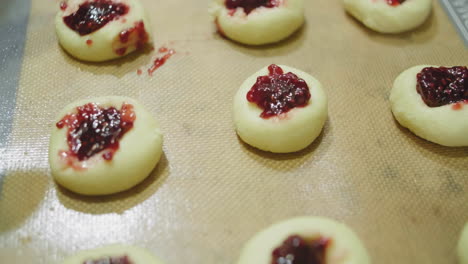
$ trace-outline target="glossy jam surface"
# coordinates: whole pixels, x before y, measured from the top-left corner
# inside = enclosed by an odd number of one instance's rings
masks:
[[[120,111],[113,107],[102,108],[97,105],[92,103],[87,104],[76,108],[76,113],[67,115],[56,124],[57,128],[62,129],[66,126],[68,128],[67,135],[67,141],[69,148],[66,157],[75,157],[80,161],[86,160],[98,153],[104,150],[102,157],[106,160],[111,160],[115,152],[119,147],[119,141],[129,130],[133,128],[134,122],[136,118],[132,105],[124,103]]]
[[[83,3],[79,6],[78,10],[70,15],[63,18],[65,23],[67,26],[81,35],[87,35],[93,32],[98,30],[104,26],[109,22],[120,17],[128,13],[129,9],[127,5],[120,3],[114,3],[110,0],[96,0],[92,1],[88,1]]]
[[[405,2],[407,0],[386,0],[389,5],[393,6],[397,6]]]
[[[136,264],[132,262],[128,256],[123,256],[121,257],[108,257],[100,259],[94,260],[87,260],[82,264]]]
[[[467,67],[459,66],[450,68],[444,67],[434,68],[436,67],[427,67],[417,74],[417,91],[421,96],[426,105],[430,107],[436,107],[468,100],[468,71]]]
[[[252,12],[255,9],[262,6],[264,7],[271,8],[275,7],[279,5],[280,0],[226,0],[225,2],[225,6],[229,9],[235,9],[239,7],[243,8],[245,13],[248,14]]]
[[[250,102],[255,103],[264,111],[260,114],[262,118],[267,118],[285,113],[296,107],[303,107],[307,105],[311,97],[311,95],[307,83],[302,79],[290,72],[288,73],[284,73],[281,67],[273,64],[268,67],[269,75],[258,77],[256,82],[247,94],[247,100]]]
[[[277,248],[272,252],[272,259],[271,264],[326,264],[326,252],[327,248],[331,241],[326,239],[321,238],[311,241],[307,241],[298,235],[294,235],[289,237]]]

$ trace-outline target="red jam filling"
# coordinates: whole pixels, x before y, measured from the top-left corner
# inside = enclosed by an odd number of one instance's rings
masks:
[[[125,30],[119,33],[118,41],[125,46],[119,45],[121,47],[115,49],[115,53],[121,56],[125,55],[127,51],[127,47],[134,44],[138,50],[143,49],[145,44],[149,42],[149,36],[145,29],[144,21],[135,22],[135,26]]]
[[[133,34],[136,36],[136,45],[137,49],[142,49],[144,46],[149,40],[149,36],[145,29],[144,21],[140,21],[135,23],[135,26],[129,29],[123,31],[119,34],[119,38],[120,42],[124,44],[128,42]]]
[[[176,53],[174,49],[161,48],[165,51],[159,53],[162,53],[166,52],[166,54],[164,56],[156,58],[153,63],[153,65],[148,69],[148,73],[151,77],[152,76],[154,72],[166,63],[166,61]],[[161,49],[160,50],[161,52]]]
[[[125,47],[121,48],[120,48],[116,50],[115,49],[116,54],[121,56],[125,55],[125,54],[127,50],[127,48]]]
[[[277,7],[279,4],[280,0],[226,0],[225,2],[225,6],[229,9],[235,9],[239,7],[243,8],[245,13],[248,14],[252,12],[255,9],[262,6],[265,7],[270,8]]]
[[[119,149],[119,140],[133,127],[136,117],[133,109],[133,105],[124,103],[120,111],[113,107],[106,108],[102,108],[92,103],[87,104],[76,108],[77,113],[67,115],[55,125],[60,129],[68,126],[67,137],[67,141],[69,148],[66,157],[75,157],[80,161],[86,160],[99,152],[104,151],[102,157],[106,160],[112,160],[113,154]]]
[[[386,0],[389,5],[393,6],[397,6],[405,2],[407,0]]]
[[[120,257],[108,257],[100,259],[94,260],[87,260],[82,263],[85,264],[134,264],[130,259],[128,256],[124,256]]]
[[[302,79],[291,72],[284,74],[282,68],[273,64],[268,67],[269,75],[258,77],[256,82],[247,94],[247,99],[249,102],[256,103],[263,111],[260,116],[263,118],[267,118],[285,113],[296,107],[303,107],[307,105],[311,96],[307,83]]]
[[[436,107],[468,100],[468,71],[467,67],[459,66],[450,68],[444,67],[434,68],[436,67],[427,67],[417,74],[417,91],[421,96],[426,105],[430,107]]]
[[[452,105],[452,109],[455,110],[459,110],[463,109],[465,105],[468,105],[468,100],[464,100],[463,102],[458,102]]]
[[[76,12],[70,15],[63,18],[66,25],[73,30],[80,34],[81,36],[86,35],[98,30],[104,26],[109,22],[118,18],[123,15],[127,14],[130,8],[126,5],[121,3],[114,3],[110,0],[95,0],[93,1],[88,1],[81,4]]]
[[[66,2],[61,2],[60,5],[60,9],[63,11],[67,9],[68,5]]]
[[[297,235],[293,235],[288,238],[284,241],[282,245],[275,249],[272,253],[272,259],[271,264],[326,264],[326,250],[329,244],[330,244],[330,240],[322,238],[317,239],[309,242],[305,240],[301,237]]]

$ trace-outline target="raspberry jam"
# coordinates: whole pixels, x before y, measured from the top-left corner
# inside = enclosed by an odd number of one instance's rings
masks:
[[[123,256],[121,257],[108,257],[96,260],[87,260],[82,263],[84,264],[136,264],[132,262],[128,256]]]
[[[405,2],[407,0],[386,0],[389,5],[393,6],[397,6]]]
[[[124,103],[120,111],[113,107],[106,108],[102,108],[93,103],[90,103],[76,108],[77,113],[67,115],[55,125],[60,129],[68,126],[67,137],[67,142],[70,150],[63,156],[70,157],[75,157],[80,161],[86,160],[99,152],[104,151],[102,157],[106,160],[112,160],[113,154],[119,149],[119,140],[133,127],[136,117],[133,109],[133,105]]]
[[[120,56],[126,55],[125,54],[127,50],[127,48],[125,47],[121,48],[119,48],[115,50],[115,53]]]
[[[153,65],[148,69],[148,73],[151,77],[155,71],[165,64],[168,59],[170,58],[176,53],[175,50],[171,49],[163,48],[164,51],[159,53],[166,53],[164,56],[156,58],[153,62]],[[160,50],[161,51],[162,47]]]
[[[255,9],[262,6],[265,7],[270,8],[277,7],[279,4],[280,0],[226,0],[225,2],[225,6],[229,9],[235,9],[239,7],[243,8],[245,13],[248,14],[252,12]]]
[[[60,3],[60,8],[63,12],[64,11],[67,9],[68,5],[67,3],[63,1],[63,2]]]
[[[430,107],[436,107],[468,100],[468,71],[467,67],[459,66],[450,68],[444,67],[434,68],[436,67],[427,67],[417,74],[417,85],[416,87],[417,91],[421,96],[426,105]]]
[[[330,240],[322,238],[317,239],[309,242],[305,240],[301,237],[297,235],[294,235],[289,237],[284,241],[282,245],[275,249],[272,253],[272,259],[271,264],[326,264],[326,250],[329,244],[330,244]]]
[[[126,54],[128,47],[134,45],[138,50],[142,50],[149,41],[149,36],[147,32],[143,21],[137,21],[133,27],[127,29],[120,32],[118,36],[118,44],[114,51],[117,55],[122,56]]]
[[[296,107],[303,107],[307,105],[311,96],[307,83],[302,79],[291,72],[284,74],[282,68],[273,64],[268,67],[269,75],[258,77],[256,82],[247,94],[247,99],[249,102],[256,103],[263,111],[260,116],[263,118],[267,118],[285,113]]]
[[[121,43],[128,43],[132,36],[136,36],[133,38],[136,39],[136,46],[138,49],[142,49],[145,43],[146,44],[149,40],[149,36],[147,32],[146,31],[145,26],[143,21],[138,21],[140,22],[136,22],[134,27],[128,29],[123,31],[119,34],[119,39]]]
[[[104,26],[109,22],[118,18],[123,15],[127,14],[130,8],[126,5],[121,3],[114,3],[110,0],[95,0],[93,1],[88,1],[81,4],[76,12],[70,15],[63,18],[66,25],[70,28],[78,33],[82,36],[87,35],[93,32],[98,30]]]

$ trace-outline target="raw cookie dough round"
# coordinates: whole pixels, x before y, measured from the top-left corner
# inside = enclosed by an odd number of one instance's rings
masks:
[[[80,100],[70,104],[63,109],[58,116],[50,138],[49,155],[49,161],[54,179],[61,185],[74,192],[86,195],[103,195],[115,193],[129,189],[144,180],[156,166],[162,154],[162,134],[156,121],[146,109],[138,102],[130,98],[114,96]],[[93,103],[104,109],[113,107],[123,113],[121,109],[124,103],[132,105],[135,119],[132,128],[122,135],[118,142],[118,149],[106,148],[80,161],[77,155],[71,152],[67,138],[69,126],[65,125],[60,130],[57,125],[63,118],[77,113],[77,108],[88,104]],[[106,153],[111,153],[110,158],[106,157]],[[82,145],[87,144],[84,139]]]
[[[459,146],[468,146],[468,107],[466,106],[456,110],[454,107],[459,104],[451,104],[435,107],[429,107],[423,100],[421,96],[417,91],[417,76],[425,67],[437,67],[439,66],[419,65],[406,70],[397,77],[394,83],[390,96],[390,101],[393,114],[396,119],[402,126],[407,128],[418,136],[427,140],[441,145],[454,147]]]
[[[343,0],[344,6],[347,11],[366,26],[369,28],[382,33],[399,33],[413,29],[421,25],[428,17],[431,11],[432,4],[432,0],[407,0],[402,3],[393,6],[387,1],[391,0]],[[397,0],[392,0],[397,4]]]
[[[58,40],[62,47],[71,55],[81,60],[97,62],[109,60],[121,57],[138,49],[142,49],[146,43],[151,42],[151,33],[150,24],[143,7],[139,0],[70,0],[62,2],[60,11],[57,13],[55,21]],[[115,17],[98,29],[89,33],[90,30],[83,30],[83,26],[78,32],[74,30],[65,23],[65,17],[69,17],[70,21],[78,22],[82,21],[78,25],[84,24],[82,16],[76,15],[75,19],[71,19],[74,14],[79,10],[80,5],[95,4],[104,4],[109,3],[127,6],[128,10],[121,6],[119,10],[122,14]],[[88,11],[88,14],[93,14],[97,12]],[[83,6],[83,11],[86,15],[86,10]],[[127,10],[126,13],[121,10]]]
[[[115,258],[121,258],[128,257],[129,262],[132,264],[163,264],[160,260],[144,249],[133,246],[116,244],[94,249],[82,251],[64,260],[61,264],[83,264],[112,263],[128,263],[126,262],[119,261],[110,262],[110,259]],[[102,262],[96,262],[100,260]]]
[[[246,143],[262,150],[277,153],[285,153],[298,151],[305,148],[309,145],[319,136],[327,118],[328,112],[328,108],[327,97],[319,81],[306,73],[288,66],[278,65],[283,69],[284,73],[291,72],[295,74],[306,82],[310,91],[311,97],[307,104],[302,107],[296,107],[285,113],[267,118],[262,118],[260,114],[264,111],[255,103],[249,102],[246,97],[248,92],[257,81],[257,77],[270,74],[267,66],[248,78],[240,87],[234,99],[234,120],[237,132],[240,138]]]
[[[230,9],[226,7],[225,0],[215,0],[213,11],[215,18],[215,22],[220,33],[233,40],[244,44],[253,45],[260,45],[277,42],[286,38],[299,29],[304,22],[304,5],[303,0],[278,0],[272,1],[279,4],[277,6],[271,7],[260,6],[247,14],[242,6],[235,9]]]
[[[325,259],[324,263],[337,264],[366,264],[370,263],[370,258],[365,248],[360,240],[353,231],[343,224],[326,218],[318,217],[300,217],[287,220],[273,225],[258,233],[245,244],[237,264],[268,264],[272,263],[272,255],[273,251],[282,245],[285,240],[293,235],[298,235],[307,241],[314,239],[325,239],[330,241],[325,249]]]
[[[459,264],[468,264],[468,224],[466,224],[461,234],[461,236],[458,245],[458,249],[457,249],[459,260]]]

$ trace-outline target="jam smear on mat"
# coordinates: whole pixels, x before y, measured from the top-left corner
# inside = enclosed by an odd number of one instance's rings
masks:
[[[248,14],[252,12],[255,9],[262,6],[265,7],[270,8],[277,7],[279,4],[280,0],[226,0],[225,2],[225,6],[229,9],[235,9],[239,7],[243,8],[245,13]]]
[[[268,67],[269,75],[258,77],[256,82],[247,94],[247,99],[249,102],[256,103],[263,111],[260,116],[263,118],[267,118],[285,113],[296,107],[303,107],[307,105],[311,97],[311,95],[307,83],[296,75],[290,72],[285,74],[280,66],[273,64]]]
[[[100,259],[94,260],[87,260],[81,264],[136,264],[132,262],[128,256],[123,256],[121,257],[108,257]]]
[[[154,72],[166,63],[166,61],[176,53],[174,49],[170,49],[163,47],[162,47],[158,50],[160,54],[161,53],[165,53],[162,57],[158,57],[153,61],[153,65],[148,69],[148,73],[151,77],[152,76]]]
[[[67,141],[69,148],[66,157],[75,157],[80,161],[86,160],[99,152],[104,151],[102,157],[106,160],[112,160],[114,153],[119,149],[119,141],[129,130],[133,128],[136,117],[135,113],[133,109],[133,105],[124,103],[120,111],[113,107],[103,108],[93,103],[90,103],[76,108],[76,113],[66,115],[63,119],[56,123],[57,128],[61,129],[68,127],[67,136]]]
[[[416,87],[417,91],[421,96],[426,105],[430,107],[437,107],[449,104],[456,103],[468,100],[468,71],[467,67],[461,66],[449,67],[427,67],[417,74],[417,85]]]
[[[292,235],[285,240],[282,245],[275,249],[272,253],[272,259],[271,264],[326,264],[326,250],[330,243],[330,240],[322,238],[316,239],[312,241],[307,241],[301,237],[297,235]]]
[[[95,0],[93,1],[88,1],[83,3],[79,6],[78,10],[70,15],[63,18],[66,25],[70,28],[78,33],[82,36],[90,34],[98,30],[104,26],[111,21],[116,19],[123,15],[127,14],[130,8],[126,5],[121,3],[115,3],[110,0]]]

